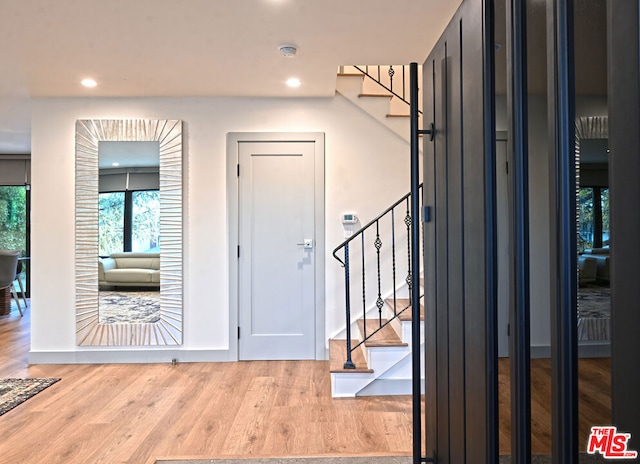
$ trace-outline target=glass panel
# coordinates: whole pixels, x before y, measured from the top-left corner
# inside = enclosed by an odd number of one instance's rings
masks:
[[[134,191],[132,195],[132,252],[159,252],[160,218],[160,197],[159,190],[150,190],[148,191]]]
[[[27,251],[27,190],[25,186],[0,186],[0,249],[15,250],[21,251],[22,256],[28,256]],[[25,292],[28,294],[26,273],[27,265],[20,265],[21,270],[20,275]],[[15,289],[21,289],[17,281],[15,281]]]
[[[125,196],[124,192],[113,192],[109,193],[99,193],[99,255],[105,257],[110,255],[111,253],[124,251],[124,208]]]

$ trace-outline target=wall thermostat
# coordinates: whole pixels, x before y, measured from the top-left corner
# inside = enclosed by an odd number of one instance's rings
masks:
[[[342,223],[345,224],[351,225],[356,224],[358,220],[357,216],[353,213],[344,213],[342,217]]]
[[[344,213],[342,216],[342,220],[344,231],[344,238],[348,238],[352,236],[354,232],[354,228],[358,222],[358,218],[356,214],[352,213]]]

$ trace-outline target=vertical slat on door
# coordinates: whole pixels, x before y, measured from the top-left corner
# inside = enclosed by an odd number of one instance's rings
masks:
[[[607,2],[608,28],[608,61],[610,177],[611,286],[612,328],[612,357],[611,361],[612,377],[612,420],[621,432],[630,433],[631,437],[628,449],[640,452],[640,401],[638,396],[640,339],[637,332],[640,325],[640,312],[638,308],[638,279],[636,270],[640,259],[640,247],[638,243],[638,232],[640,228],[640,215],[637,210],[640,197],[640,120],[640,19],[640,6],[636,0],[616,0]]]
[[[434,154],[435,162],[435,181],[436,199],[435,206],[436,218],[435,225],[437,238],[435,252],[437,263],[435,289],[437,302],[436,323],[438,334],[438,342],[436,366],[438,386],[438,393],[437,400],[439,413],[437,426],[438,434],[438,460],[446,462],[450,457],[450,372],[449,359],[450,355],[449,304],[448,278],[449,270],[448,249],[449,245],[448,224],[449,211],[447,205],[448,196],[447,185],[448,139],[447,135],[448,107],[446,70],[447,46],[445,41],[442,55],[435,58],[435,67],[438,71],[435,76],[436,88],[440,90],[437,100],[435,124],[437,128],[436,137],[436,143],[438,147]]]
[[[449,359],[450,381],[449,389],[450,433],[452,445],[466,442],[466,390],[465,296],[464,215],[465,192],[464,177],[465,148],[463,143],[464,129],[463,107],[462,69],[463,53],[461,39],[463,20],[459,20],[447,43],[447,57],[443,65],[443,74],[446,85],[447,112],[446,116],[447,152],[447,197],[446,201],[448,246],[447,252],[448,266],[447,286],[448,296],[449,332]],[[466,446],[450,446],[450,462],[466,462]]]
[[[550,144],[550,195],[553,213],[550,218],[551,244],[551,359],[552,421],[552,461],[569,464],[578,463],[578,403],[577,342],[577,271],[575,128],[575,97],[573,53],[573,2],[550,1],[548,5],[547,52],[548,86],[548,131]]]
[[[432,222],[425,224],[426,411],[426,447],[429,457],[435,453],[439,464],[497,462],[497,359],[495,349],[495,260],[486,257],[495,255],[495,238],[487,238],[487,230],[493,230],[495,206],[486,207],[486,201],[495,201],[494,186],[485,185],[486,166],[495,166],[495,135],[493,81],[492,63],[493,41],[490,28],[491,2],[468,0],[463,3],[424,65],[425,115],[432,111],[436,137],[432,143],[425,141],[425,204],[433,207]]]
[[[529,282],[529,240],[528,157],[527,91],[526,15],[525,0],[507,0],[507,79],[508,85],[507,94],[509,113],[509,128],[511,151],[510,165],[513,169],[511,188],[512,213],[511,218],[512,255],[511,278],[511,337],[510,341],[511,369],[511,457],[513,464],[523,464],[531,462],[531,435],[530,366],[530,313]]]
[[[424,162],[424,171],[423,204],[428,206],[433,210],[431,214],[431,224],[425,224],[423,236],[424,263],[425,343],[425,382],[426,400],[425,439],[427,456],[432,456],[440,443],[439,430],[440,416],[445,417],[446,408],[440,413],[440,378],[438,368],[441,364],[446,365],[438,362],[439,358],[440,333],[444,336],[447,332],[441,332],[437,312],[432,309],[438,307],[439,303],[437,296],[437,271],[439,264],[436,246],[440,237],[437,228],[433,225],[437,222],[435,206],[438,202],[438,198],[435,179],[435,174],[438,169],[437,159],[435,155],[440,149],[440,137],[437,130],[433,142],[423,144]],[[441,127],[439,118],[440,112],[435,110],[439,101],[436,89],[436,60],[431,56],[423,65],[423,77],[424,121],[434,121],[434,127]]]

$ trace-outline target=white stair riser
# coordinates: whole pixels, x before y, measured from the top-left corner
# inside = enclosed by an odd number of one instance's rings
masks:
[[[398,347],[373,347],[367,348],[368,354],[368,367],[374,370],[376,378],[382,375],[410,353],[409,347],[403,346]]]
[[[411,347],[412,339],[412,323],[407,321],[402,321],[402,330],[400,334],[399,334],[402,341],[409,344]],[[424,343],[424,321],[421,321],[420,326],[420,339],[421,343]]]
[[[384,354],[385,348],[369,348],[374,351],[371,361],[379,367],[377,372],[374,367],[374,373],[332,373],[332,397],[350,397],[372,395],[411,394],[412,364],[412,353],[407,349],[393,348],[387,348],[390,352]],[[421,361],[421,378],[424,382],[424,363]],[[421,354],[424,350],[424,345],[421,345]],[[398,389],[401,384],[403,388]]]
[[[412,379],[412,357],[411,353],[397,363],[385,372],[379,376],[376,380],[381,379]],[[421,367],[421,378],[425,378],[424,364],[423,359],[421,359],[420,367]],[[421,346],[421,358],[423,357],[422,353],[424,353],[424,343]]]
[[[357,393],[374,380],[375,380],[375,373],[366,374],[368,373],[331,373],[332,383],[332,397],[336,398],[341,397],[355,397]]]

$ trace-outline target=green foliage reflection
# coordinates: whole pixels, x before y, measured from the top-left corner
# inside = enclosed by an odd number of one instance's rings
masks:
[[[20,250],[26,256],[26,187],[22,186],[0,186],[0,249]]]
[[[99,193],[99,256],[107,256],[114,252],[131,251],[145,252],[150,251],[159,251],[160,217],[160,195],[159,190],[147,190],[143,191]],[[125,234],[127,230],[131,231],[130,240],[125,240]],[[125,242],[131,243],[130,249],[125,251]]]

